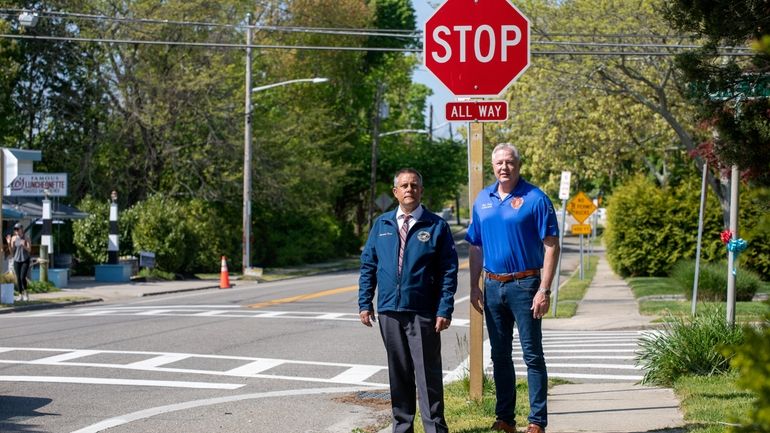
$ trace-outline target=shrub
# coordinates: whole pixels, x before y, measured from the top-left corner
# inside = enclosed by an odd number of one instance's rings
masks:
[[[182,273],[191,272],[196,254],[196,248],[202,244],[202,240],[197,238],[185,220],[185,210],[183,205],[180,201],[159,195],[154,195],[132,207],[131,212],[135,214],[135,225],[133,229],[134,244],[138,250],[151,251],[155,253],[157,267],[162,270]]]
[[[7,284],[16,284],[16,279],[15,275],[11,272],[0,273],[0,283]]]
[[[60,290],[54,286],[55,285],[49,281],[44,282],[36,280],[29,280],[27,288],[30,293],[43,293],[56,292]]]
[[[770,188],[754,188],[747,191],[741,199],[740,204],[740,236],[748,242],[748,249],[740,257],[746,267],[757,272],[762,279],[770,282]]]
[[[607,247],[607,257],[614,270],[622,276],[665,276],[679,259],[695,257],[699,202],[699,188],[692,182],[685,182],[677,187],[658,187],[650,180],[640,175],[616,189],[607,208],[608,226],[604,237]],[[702,256],[707,261],[723,257],[723,247],[718,238],[722,224],[720,207],[713,195],[708,196]]]
[[[770,429],[770,315],[760,328],[748,328],[744,330],[745,340],[742,344],[734,348],[735,354],[731,361],[731,365],[739,371],[738,385],[753,392],[756,398],[748,417],[748,422],[736,430],[744,432],[769,433]]]
[[[87,213],[88,217],[73,222],[73,242],[76,248],[77,267],[76,271],[80,273],[93,273],[93,265],[107,262],[107,250],[109,230],[109,200],[98,200],[88,195],[78,204],[78,208]],[[119,212],[118,220],[119,238],[119,256],[130,255],[134,252],[131,240],[132,216],[130,211]]]
[[[254,234],[256,239],[254,243],[255,261],[264,266],[283,266],[318,262],[340,257],[358,249],[359,240],[348,226],[341,224],[324,209],[300,209],[289,211],[262,208],[257,210],[255,217]]]
[[[232,224],[232,216],[228,219],[227,210],[214,203],[197,199],[189,200],[179,200],[158,195],[154,195],[132,207],[128,213],[134,224],[132,232],[134,249],[132,254],[136,254],[140,251],[153,251],[156,256],[156,267],[161,271],[188,275],[195,272],[213,272],[219,270],[221,256],[240,257],[237,253],[240,249],[240,226]],[[229,261],[235,266],[239,266],[239,261]]]
[[[720,350],[724,347],[742,344],[744,334],[742,328],[729,325],[725,319],[724,308],[708,308],[703,314],[691,319],[670,317],[663,331],[645,335],[640,340],[640,348],[637,354],[637,365],[641,365],[645,371],[642,383],[663,386],[671,386],[676,379],[685,375],[713,375],[728,371],[731,354]]]
[[[136,276],[144,278],[148,280],[172,281],[176,279],[175,274],[168,272],[163,271],[156,268],[143,268],[139,270]]]
[[[698,301],[725,301],[727,293],[727,264],[724,262],[701,263],[698,288]],[[761,285],[761,280],[755,272],[747,269],[738,269],[736,275],[736,301],[751,301]],[[672,270],[671,277],[678,285],[688,300],[692,299],[692,292],[695,269],[695,260],[684,260],[678,262]]]

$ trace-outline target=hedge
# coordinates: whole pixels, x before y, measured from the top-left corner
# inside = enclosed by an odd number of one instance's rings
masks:
[[[695,256],[696,247],[700,189],[696,182],[685,182],[676,187],[660,187],[646,177],[638,175],[625,184],[615,189],[607,208],[608,227],[605,233],[608,260],[615,272],[623,276],[666,276],[678,260]],[[708,261],[723,257],[723,247],[718,236],[722,228],[722,216],[720,207],[713,195],[708,195],[702,249],[702,258]]]

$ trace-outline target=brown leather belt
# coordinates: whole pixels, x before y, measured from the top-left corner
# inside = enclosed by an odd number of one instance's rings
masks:
[[[488,273],[486,274],[487,278],[498,281],[503,282],[507,282],[528,277],[532,276],[536,276],[540,275],[540,269],[533,269],[531,270],[527,270],[520,272],[513,273],[507,274],[500,274]]]

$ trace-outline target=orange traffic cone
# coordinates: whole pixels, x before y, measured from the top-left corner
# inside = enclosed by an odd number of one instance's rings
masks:
[[[225,256],[221,256],[221,262],[220,285],[220,289],[232,288],[229,281],[229,275],[226,258]]]

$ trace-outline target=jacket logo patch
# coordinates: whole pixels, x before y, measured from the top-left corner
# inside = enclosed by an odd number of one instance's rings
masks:
[[[421,231],[417,233],[417,239],[422,242],[427,242],[430,240],[431,236],[427,231]]]
[[[511,205],[513,209],[520,209],[524,202],[524,199],[521,197],[514,197],[511,202]]]
[[[493,207],[492,203],[483,203],[481,207],[481,209],[489,209]]]
[[[391,236],[395,234],[392,232],[381,232],[383,233],[379,233],[379,235],[380,237],[385,236]]]

